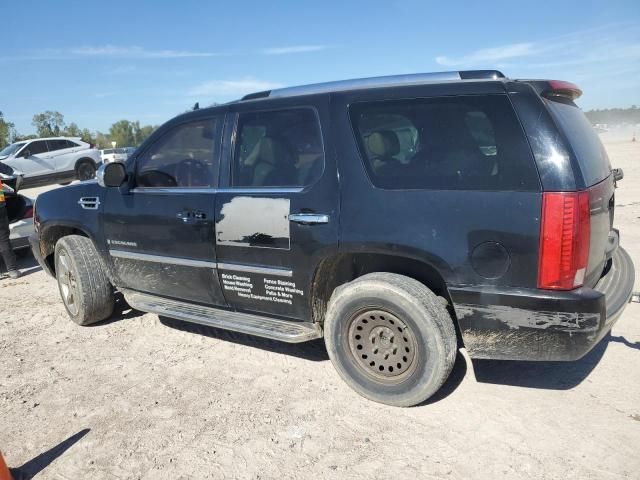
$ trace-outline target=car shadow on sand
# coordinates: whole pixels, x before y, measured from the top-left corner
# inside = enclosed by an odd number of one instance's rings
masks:
[[[31,479],[42,471],[87,434],[90,430],[89,427],[78,432],[52,448],[40,454],[19,467],[10,469],[13,480],[27,480]]]
[[[618,342],[634,349],[640,349],[640,342],[633,343],[622,337],[614,337],[609,334],[582,359],[571,362],[544,362],[487,360],[472,360],[473,374],[477,382],[541,389],[560,390],[571,389],[585,380],[601,360],[610,342]],[[167,317],[159,316],[160,323],[169,328],[249,347],[317,362],[328,361],[329,357],[322,339],[296,344],[291,344],[174,319]],[[420,405],[427,405],[438,402],[453,393],[466,377],[468,369],[464,356],[458,351],[452,372],[445,383],[438,392]],[[117,294],[116,307],[111,318],[93,325],[99,326],[123,319],[138,317],[144,314],[128,306],[121,295]]]
[[[323,340],[321,339],[295,344],[282,342],[231,331],[220,329],[160,316],[160,322],[167,327],[195,334],[207,336],[207,337],[217,339],[281,354],[288,355],[312,361],[325,361],[329,359]]]
[[[120,292],[115,292],[115,306],[112,315],[108,318],[102,321],[87,326],[90,327],[98,327],[107,325],[121,320],[125,320],[142,316],[144,312],[136,310],[129,306],[123,296]]]
[[[600,361],[604,354],[610,341],[620,341],[618,337],[613,337],[609,334],[585,356],[577,361],[563,362],[552,362],[548,361],[540,362],[489,360],[472,360],[476,381],[483,383],[490,383],[539,389],[562,390],[570,389],[578,385],[587,378]]]

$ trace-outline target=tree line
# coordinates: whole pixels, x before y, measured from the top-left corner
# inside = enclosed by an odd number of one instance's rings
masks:
[[[0,110],[0,149],[13,142],[35,138],[42,138],[58,136],[79,137],[83,141],[94,145],[98,148],[111,148],[113,141],[117,142],[117,147],[138,146],[158,127],[153,125],[141,126],[139,121],[120,120],[112,124],[107,133],[97,131],[93,132],[86,128],[80,128],[74,121],[66,125],[63,114],[56,111],[47,111],[33,115],[32,124],[36,130],[36,134],[22,135],[16,130],[14,123],[8,121]]]
[[[603,124],[616,125],[625,124],[636,125],[640,124],[640,108],[633,104],[630,108],[617,108],[593,110],[586,112],[586,115],[592,124]]]

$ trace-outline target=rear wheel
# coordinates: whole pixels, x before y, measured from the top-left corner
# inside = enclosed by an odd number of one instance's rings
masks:
[[[91,179],[95,177],[96,168],[94,163],[89,160],[83,160],[78,163],[76,170],[76,175],[78,179],[82,181]]]
[[[103,265],[91,240],[85,237],[76,235],[64,236],[57,243],[55,249],[55,269],[60,293],[64,304],[70,318],[79,325],[88,325],[106,319],[112,314],[114,306],[114,296],[113,289],[106,275]]]
[[[454,326],[445,306],[446,302],[416,280],[400,275],[388,273],[372,273],[364,276],[336,289],[330,300],[324,324],[325,340],[330,358],[339,374],[352,388],[365,397],[378,402],[396,406],[411,406],[422,402],[435,393],[447,379],[455,361],[457,342]]]

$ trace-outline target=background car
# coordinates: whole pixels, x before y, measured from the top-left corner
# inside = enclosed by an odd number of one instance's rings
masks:
[[[29,236],[34,233],[33,212],[33,203],[31,199],[17,193],[21,185],[22,179],[18,176],[9,176],[0,174],[2,179],[8,217],[9,217],[10,241],[12,248],[19,254],[28,254],[30,251]]]
[[[124,148],[106,149],[100,150],[100,153],[102,161],[105,164],[116,161],[126,161],[129,157],[136,149],[133,147],[122,147]]]
[[[28,140],[14,143],[8,146],[0,152],[0,160],[24,175],[23,188],[27,188],[58,183],[67,183],[76,179],[85,180],[94,178],[96,170],[102,162],[99,151],[92,145],[83,141],[79,138],[53,137]]]

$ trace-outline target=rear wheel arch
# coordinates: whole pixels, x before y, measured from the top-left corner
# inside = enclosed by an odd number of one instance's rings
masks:
[[[447,308],[453,319],[459,341],[461,340],[457,319],[453,308],[450,294],[442,273],[432,264],[424,260],[406,256],[375,253],[359,253],[343,253],[324,258],[317,266],[313,278],[311,292],[312,310],[314,322],[322,323],[328,303],[335,289],[351,281],[370,273],[383,272],[399,274],[416,280],[424,285],[438,296],[444,298],[448,304]]]
[[[94,167],[98,167],[96,162],[93,158],[89,157],[82,157],[75,161],[74,170],[76,170],[77,172],[78,166],[82,163],[89,163],[93,165]]]
[[[74,168],[75,176],[81,180],[80,177],[80,169],[82,165],[90,165],[94,172],[94,175],[97,168],[97,164],[95,160],[89,157],[80,157],[76,162]]]

